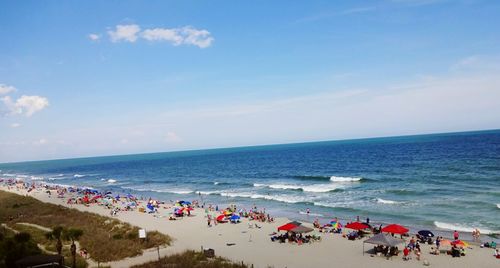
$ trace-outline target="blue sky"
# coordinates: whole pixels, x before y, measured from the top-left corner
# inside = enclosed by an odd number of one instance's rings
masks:
[[[472,0],[373,0],[369,1],[147,1],[0,1],[0,162],[237,146],[453,131],[500,128],[500,30],[500,1]]]

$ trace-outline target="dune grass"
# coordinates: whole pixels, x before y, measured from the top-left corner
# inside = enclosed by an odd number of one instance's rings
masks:
[[[31,197],[27,197],[3,191],[0,191],[0,221],[12,225],[18,222],[25,222],[37,224],[45,227],[52,228],[55,226],[62,226],[68,228],[77,228],[83,230],[83,234],[79,241],[81,246],[86,249],[92,258],[97,261],[104,262],[119,260],[128,257],[140,255],[144,249],[164,245],[170,245],[172,238],[155,231],[147,233],[148,241],[141,241],[138,237],[138,228],[111,218],[105,217],[92,213],[79,211],[75,209],[71,209],[61,206],[41,202]]]
[[[219,257],[211,258],[207,258],[202,252],[189,250],[182,253],[168,256],[162,258],[158,261],[151,262],[135,266],[132,268],[152,268],[165,267],[188,268],[249,268],[248,265],[238,263],[234,263],[226,259]]]
[[[56,252],[56,240],[50,240],[45,236],[46,232],[35,227],[19,224],[15,224],[10,226],[12,228],[20,232],[25,232],[30,234],[32,239],[38,244],[43,246],[46,251]],[[63,241],[63,249],[62,254],[64,257],[64,261],[67,266],[72,266],[72,256],[70,250],[71,241]],[[88,266],[84,258],[77,254],[76,264],[77,268],[84,268]]]

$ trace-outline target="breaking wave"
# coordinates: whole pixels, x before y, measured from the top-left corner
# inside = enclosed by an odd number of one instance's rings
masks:
[[[403,202],[396,201],[383,199],[381,198],[376,198],[377,203],[386,204],[402,204]]]
[[[84,177],[87,175],[78,174],[74,174],[74,176],[72,177],[79,178]]]
[[[320,193],[324,193],[334,191],[339,189],[341,188],[337,185],[333,184],[324,184],[308,185],[304,185],[282,184],[264,184],[254,183],[253,186],[256,187],[265,187],[273,189],[282,190],[294,190],[308,192]]]
[[[347,177],[331,176],[330,179],[330,181],[335,182],[358,182],[364,179],[360,177]]]
[[[457,230],[455,231],[468,232],[472,232],[475,228],[468,226],[464,225],[454,224],[436,221],[434,221],[434,225],[439,228],[452,231]],[[478,228],[482,234],[496,234],[500,233],[500,231],[494,231],[486,229],[480,228]]]
[[[238,197],[256,199],[272,200],[287,203],[306,203],[310,202],[307,198],[287,195],[267,195],[252,193],[240,192],[242,193],[234,193],[220,192],[219,195],[226,197],[231,197],[235,198]]]

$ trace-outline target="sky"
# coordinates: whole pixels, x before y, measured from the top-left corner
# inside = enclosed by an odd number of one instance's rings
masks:
[[[500,0],[380,0],[358,1],[191,1],[2,1],[0,8],[0,162],[8,162],[240,146],[476,130],[500,129]]]

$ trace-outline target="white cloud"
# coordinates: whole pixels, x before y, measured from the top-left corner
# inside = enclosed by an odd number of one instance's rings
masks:
[[[161,28],[147,29],[142,32],[142,38],[143,38],[149,41],[164,41],[169,42],[176,46],[183,44],[190,45],[198,46],[200,48],[204,48],[209,47],[212,43],[214,39],[211,35],[209,31],[203,29],[199,30],[190,26],[186,26],[181,28]]]
[[[31,96],[23,95],[14,102],[10,96],[6,96],[0,99],[8,109],[8,113],[12,115],[24,115],[28,117],[32,116],[35,113],[42,110],[48,106],[49,102],[47,98],[38,96]]]
[[[21,124],[19,123],[13,123],[9,126],[12,128],[17,128],[21,126]]]
[[[141,31],[140,25],[132,24],[127,25],[117,25],[115,30],[109,30],[108,34],[112,42],[119,42],[123,41],[128,42],[136,42],[140,38],[152,42],[168,42],[175,46],[184,45],[193,45],[201,48],[205,48],[210,46],[214,40],[210,32],[204,29],[197,29],[191,26],[186,26],[178,28],[152,28]],[[98,40],[100,36],[96,34],[90,34],[89,38],[94,41]]]
[[[184,37],[184,43],[194,45],[203,48],[210,46],[214,39],[211,35],[209,31],[205,30],[198,30],[192,27],[188,26],[183,28],[182,29],[182,33]]]
[[[170,42],[174,45],[179,45],[183,43],[183,37],[182,37],[177,29],[155,28],[153,29],[147,29],[143,31],[142,36],[145,39],[149,41],[165,41]]]
[[[138,34],[141,30],[139,26],[135,24],[130,24],[128,25],[117,25],[115,31],[111,30],[108,31],[108,35],[109,35],[112,42],[118,42],[122,41],[131,42],[135,42],[138,38]]]
[[[168,143],[177,143],[182,141],[181,137],[180,137],[174,132],[170,131],[166,133],[165,141]]]
[[[0,95],[4,95],[17,91],[17,89],[15,87],[3,84],[0,84]]]
[[[93,41],[98,41],[100,39],[100,35],[96,34],[92,34],[94,33],[90,34],[89,33],[88,38]]]

